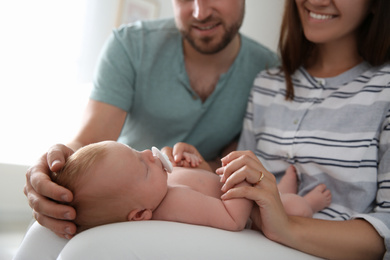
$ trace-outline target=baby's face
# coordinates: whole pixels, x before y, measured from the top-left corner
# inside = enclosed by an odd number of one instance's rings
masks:
[[[97,164],[95,168],[93,182],[97,181],[101,184],[95,186],[109,190],[118,195],[124,203],[127,199],[134,204],[134,200],[142,207],[154,210],[160,204],[167,192],[167,173],[164,169],[160,160],[152,155],[151,150],[146,150],[139,152],[131,148],[126,145],[115,142],[109,142],[109,151],[106,157]]]

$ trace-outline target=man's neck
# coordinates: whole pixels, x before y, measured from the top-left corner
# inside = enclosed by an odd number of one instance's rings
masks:
[[[203,102],[212,94],[219,80],[220,76],[228,71],[238,54],[240,49],[240,39],[238,34],[224,49],[217,53],[213,54],[203,54],[195,50],[185,39],[183,44],[185,65],[191,87],[198,95]]]

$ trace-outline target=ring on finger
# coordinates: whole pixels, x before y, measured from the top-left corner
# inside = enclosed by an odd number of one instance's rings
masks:
[[[258,181],[254,184],[255,186],[259,184],[262,180],[264,178],[264,174],[261,170],[260,172],[259,170],[260,174]]]

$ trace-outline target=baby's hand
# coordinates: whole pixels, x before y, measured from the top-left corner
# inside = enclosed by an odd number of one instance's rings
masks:
[[[195,154],[187,152],[183,152],[183,155],[181,161],[177,162],[176,163],[177,166],[186,167],[190,167],[195,168],[199,166],[199,165],[202,161],[200,157]]]
[[[168,157],[174,166],[192,168],[200,168],[205,170],[212,171],[212,170],[208,163],[204,159],[199,152],[195,147],[186,143],[180,142],[175,144],[173,148],[169,147],[164,147],[162,150]]]

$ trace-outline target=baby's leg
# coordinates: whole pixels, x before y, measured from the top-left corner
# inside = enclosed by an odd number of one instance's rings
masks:
[[[281,199],[286,212],[289,215],[307,217],[311,217],[315,213],[330,205],[331,201],[331,192],[327,189],[325,184],[320,184],[307,194],[303,197],[296,194],[290,193],[281,194]]]
[[[297,192],[298,187],[298,183],[297,179],[296,170],[294,166],[292,165],[290,165],[286,171],[285,174],[280,181],[278,185],[279,192],[283,194],[287,193],[291,193],[296,194]]]
[[[327,189],[325,184],[319,184],[312,190],[307,194],[304,197],[304,198],[310,206],[313,211],[313,212],[317,212],[323,209],[331,204],[331,202],[332,196],[330,190]]]
[[[302,197],[296,194],[288,193],[284,194],[281,194],[281,199],[285,210],[287,214],[288,215],[293,216],[312,217],[313,213],[311,207],[307,201]]]

